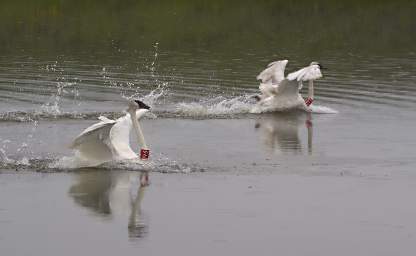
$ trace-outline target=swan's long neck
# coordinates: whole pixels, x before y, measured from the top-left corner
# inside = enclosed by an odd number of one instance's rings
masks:
[[[313,80],[309,80],[308,93],[308,98],[312,99],[313,101],[314,95]]]
[[[144,136],[137,118],[136,111],[134,110],[130,111],[129,111],[132,122],[134,132],[135,131],[138,141],[139,145],[141,145],[142,149],[148,149]]]

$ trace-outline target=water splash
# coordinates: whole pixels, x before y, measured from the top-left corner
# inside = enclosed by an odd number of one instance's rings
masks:
[[[127,100],[140,99],[145,103],[150,106],[153,107],[158,104],[160,99],[168,94],[169,90],[167,81],[158,85],[157,86],[157,87],[146,94],[142,94],[144,93],[140,91],[138,87],[135,92],[129,95],[122,94],[121,96],[125,99]]]
[[[337,114],[338,112],[338,111],[329,107],[317,105],[311,105],[310,108],[312,111],[312,113],[321,114]]]
[[[9,164],[14,162],[14,160],[13,160],[8,157],[7,150],[8,144],[12,141],[8,140],[3,140],[2,142],[1,140],[0,151],[0,158],[1,164],[0,166],[5,166]]]
[[[153,47],[154,49],[154,53],[153,57],[154,57],[149,69],[150,69],[151,73],[152,71],[152,76],[154,76],[154,72],[156,71],[156,65],[158,58],[158,47],[159,43],[157,42],[156,42]]]
[[[202,168],[196,165],[190,165],[185,163],[181,163],[177,161],[173,161],[166,157],[154,159],[152,161],[144,163],[140,161],[136,160],[121,161],[115,162],[111,162],[103,165],[103,168],[107,168],[113,170],[143,171],[163,173],[179,173],[186,174],[196,172],[203,172],[205,168]]]
[[[41,106],[42,111],[47,113],[51,113],[52,114],[57,115],[61,113],[60,106],[61,99],[63,95],[63,94],[67,94],[69,92],[64,88],[77,84],[74,82],[57,82],[56,87],[56,93],[51,96],[50,101],[45,104]]]
[[[79,91],[75,86],[78,82],[68,82],[63,74],[64,70],[63,68],[58,68],[58,63],[57,60],[54,64],[45,66],[48,72],[53,72],[54,75],[56,75],[56,91],[54,91],[47,102],[41,105],[40,110],[41,108],[41,113],[45,113],[50,114],[56,116],[60,115],[62,112],[60,106],[62,99],[63,95],[73,94],[75,98],[79,97]],[[70,86],[73,90],[68,90]]]
[[[62,111],[58,114],[53,112],[52,113],[48,112],[36,111],[29,112],[23,111],[14,111],[8,112],[0,113],[0,121],[11,122],[35,122],[41,120],[46,120],[69,119],[94,119],[101,115],[111,116],[115,117],[119,117],[121,113],[115,112],[92,112],[86,113],[70,112],[66,112]]]
[[[38,121],[33,121],[32,127],[27,134],[25,139],[17,148],[14,153],[10,151],[9,146],[17,143],[7,139],[2,140],[0,137],[0,167],[4,168],[11,166],[29,166],[30,162],[29,159],[35,154],[32,148],[34,135],[36,132],[38,125]]]
[[[96,167],[89,167],[93,169],[107,170],[142,171],[165,173],[182,173],[201,172],[205,169],[196,165],[191,165],[172,160],[165,156],[159,154],[150,161],[144,162],[138,159],[127,160],[117,161],[113,161],[105,163]],[[79,159],[76,155],[73,156],[65,156],[51,162],[48,162],[45,169],[57,171],[67,171],[76,170],[80,168],[85,168],[85,162],[80,161],[80,157]]]
[[[152,78],[148,82],[151,88],[149,93],[149,89],[145,90],[133,82],[126,82],[124,85],[125,90],[121,90],[120,94],[123,98],[129,100],[136,99],[140,99],[148,105],[152,107],[159,103],[160,99],[164,96],[166,96],[169,90],[169,82],[159,80],[160,76],[157,75],[158,58],[159,54],[158,51],[158,47],[159,43],[157,41],[153,46],[154,50],[153,57],[150,64],[145,66],[145,72],[150,72],[150,77]],[[123,86],[123,84],[120,85]]]
[[[243,114],[250,113],[250,110],[254,107],[255,103],[254,103],[251,95],[244,95],[233,98],[227,98],[223,96],[213,97],[215,98],[204,99],[198,102],[184,103],[179,103],[176,107],[175,114],[182,115],[188,117],[193,117],[197,118],[215,116],[223,116],[239,114]]]
[[[248,114],[259,114],[273,112],[304,111],[303,109],[295,108],[274,108],[260,107],[255,104],[249,96],[241,96],[234,98],[226,98],[222,96],[201,100],[197,102],[184,102],[175,104],[169,103],[166,106],[162,104],[162,100],[168,96],[169,88],[159,87],[145,94],[138,93],[122,97],[127,100],[140,98],[147,104],[153,108],[152,113],[161,118],[191,118],[198,119],[221,118],[234,118],[244,116]],[[105,116],[111,119],[116,119],[123,115],[122,111],[107,112],[67,112],[61,111],[60,114],[55,113],[15,111],[11,112],[0,113],[0,121],[11,122],[34,122],[40,120],[56,120],[60,119],[79,120],[88,120],[95,119],[100,116]],[[311,106],[312,113],[319,114],[336,114],[338,111],[327,106],[315,105]]]
[[[0,168],[7,169],[17,169],[21,167],[25,167],[30,166],[30,164],[29,159],[25,156],[24,156],[19,159],[13,159],[8,153],[8,144],[12,143],[11,142],[10,140],[2,140],[0,146]]]
[[[189,164],[169,159],[169,158],[161,155],[154,157],[151,161],[144,163],[138,159],[118,161],[109,162],[95,167],[87,167],[81,164],[75,156],[65,156],[58,158],[36,158],[22,157],[18,159],[14,159],[8,156],[2,148],[0,148],[0,168],[4,170],[9,170],[18,171],[23,170],[41,172],[69,172],[88,169],[95,170],[112,170],[135,171],[143,171],[161,173],[179,173],[186,174],[196,172],[203,172],[207,169],[196,164]]]
[[[257,104],[253,97],[255,95],[244,95],[236,97],[228,98],[221,96],[201,100],[198,102],[184,103],[180,103],[176,105],[175,113],[179,116],[198,118],[227,117],[244,114],[258,114],[274,112],[303,111],[306,111],[297,104],[291,104],[291,102],[283,102],[280,104],[276,104],[272,106],[264,106]],[[323,106],[312,105],[311,109],[313,113],[326,114],[331,114],[338,113],[336,110]]]

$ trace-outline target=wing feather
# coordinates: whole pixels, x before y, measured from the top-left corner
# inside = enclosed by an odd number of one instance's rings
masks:
[[[98,119],[103,122],[108,123],[114,122],[115,121],[107,118],[108,117],[103,116],[99,116]]]
[[[100,122],[94,124],[87,128],[76,137],[70,147],[79,151],[82,157],[94,164],[100,163],[114,159],[130,159],[138,157],[130,147],[129,135],[132,125],[130,114],[126,114],[125,116],[121,117],[116,120],[112,120],[102,116],[99,117]],[[137,119],[141,119],[149,111],[146,109],[140,109],[136,111]]]
[[[269,63],[267,68],[260,73],[256,78],[258,79],[256,80],[261,80],[263,84],[279,84],[284,78],[284,73],[285,67],[288,61],[286,60],[280,60],[282,61],[277,61]]]
[[[132,159],[137,157],[137,156],[130,146],[130,133],[132,126],[132,122],[129,113],[123,117],[117,119],[117,122],[110,131],[110,134],[109,134],[111,145],[115,154],[119,157],[123,159]]]
[[[109,133],[111,129],[116,122],[115,121],[109,122],[105,122],[101,121],[101,122],[94,124],[87,128],[76,137],[70,146],[73,149],[86,142],[87,141],[94,140],[98,140],[103,141],[107,139],[109,135]]]
[[[291,81],[293,80],[302,81],[315,80],[322,77],[322,74],[318,65],[313,65],[301,69],[295,72],[290,73],[287,77],[287,79]]]
[[[292,96],[290,95],[297,96],[298,94],[300,89],[299,87],[299,83],[296,81],[285,79],[279,84],[278,91],[279,96]]]

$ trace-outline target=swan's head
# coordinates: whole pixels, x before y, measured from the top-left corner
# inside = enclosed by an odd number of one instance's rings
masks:
[[[149,110],[150,108],[150,107],[141,101],[139,100],[133,100],[129,102],[127,111],[129,112],[138,110],[142,109]]]
[[[324,68],[319,62],[314,61],[310,63],[310,66],[316,66],[320,69],[326,69],[328,68]]]
[[[139,100],[134,100],[135,104],[136,103],[138,107],[138,109],[145,109],[149,110],[150,108],[150,106],[146,105],[146,104]]]

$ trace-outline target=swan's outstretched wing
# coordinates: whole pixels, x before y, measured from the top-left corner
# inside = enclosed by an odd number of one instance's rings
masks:
[[[70,147],[76,150],[76,154],[77,158],[81,161],[81,166],[96,166],[109,161],[113,159],[113,153],[109,139],[108,140],[110,132],[116,121],[112,120],[105,121],[101,121],[97,123],[92,125],[86,129],[78,136],[75,139]]]
[[[125,116],[121,117],[114,121],[104,117],[100,117],[100,122],[92,125],[84,130],[81,134],[77,136],[71,146],[71,148],[79,151],[81,157],[95,162],[104,162],[112,160],[125,159],[130,159],[138,157],[130,147],[129,142],[129,136],[132,125],[130,115],[126,114]]]
[[[103,122],[110,123],[115,121],[107,118],[108,117],[103,116],[99,116],[98,119]]]
[[[121,117],[116,120],[112,120],[105,117],[99,117],[101,121],[85,129],[81,134],[76,137],[71,146],[72,149],[77,149],[79,157],[89,161],[91,166],[106,162],[111,160],[132,159],[138,157],[130,147],[129,137],[132,126],[132,122],[129,114],[124,115],[126,116]],[[137,119],[141,119],[149,111],[146,109],[139,109],[136,112]]]
[[[276,61],[269,64],[267,68],[260,73],[256,78],[258,79],[256,80],[261,80],[263,84],[279,84],[284,78],[284,72],[286,65],[288,62],[288,60],[282,60],[280,61]]]
[[[301,85],[300,87],[301,82],[288,80],[289,79],[283,79],[279,85],[278,90],[279,97],[282,96],[297,96],[301,87]]]
[[[288,80],[293,81],[291,80],[296,80],[300,82],[302,81],[315,80],[322,77],[322,74],[318,65],[313,65],[306,67],[299,70],[295,72],[290,73],[287,77]]]
[[[109,138],[114,153],[116,158],[123,159],[132,159],[137,157],[137,156],[130,146],[130,132],[132,128],[132,122],[129,113],[123,117],[119,118],[116,123],[110,131]]]
[[[93,139],[97,139],[101,141],[103,141],[107,139],[109,134],[109,132],[112,127],[116,122],[116,121],[107,118],[102,116],[101,116],[97,119],[101,120],[101,121],[88,127],[76,137],[70,147],[74,149],[80,145],[84,143]]]

